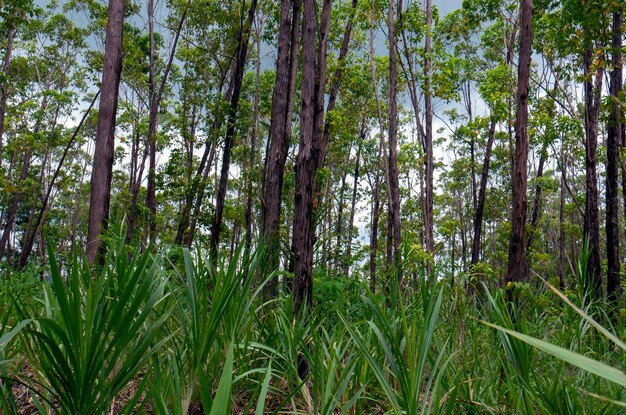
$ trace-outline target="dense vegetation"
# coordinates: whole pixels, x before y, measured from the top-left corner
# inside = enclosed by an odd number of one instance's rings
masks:
[[[626,186],[622,2],[609,0],[471,0],[442,2],[402,0],[167,0],[51,1],[15,0],[0,3],[0,402],[0,413],[126,413],[501,414],[618,414],[626,408],[625,305],[621,281],[626,221]]]

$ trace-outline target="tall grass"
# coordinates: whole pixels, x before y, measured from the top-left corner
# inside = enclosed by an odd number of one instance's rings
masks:
[[[50,252],[49,268],[39,289],[28,288],[34,299],[17,294],[0,309],[0,414],[19,413],[25,384],[29,389],[29,404],[42,413],[78,414],[147,413],[180,415],[200,412],[214,415],[231,413],[282,414],[610,414],[624,411],[624,341],[619,327],[604,327],[582,307],[582,298],[571,299],[551,286],[532,286],[518,308],[510,308],[504,291],[486,292],[482,307],[467,299],[461,287],[452,287],[445,281],[426,281],[418,272],[414,286],[393,290],[392,302],[383,295],[369,295],[367,283],[354,280],[327,299],[320,294],[340,285],[316,281],[325,290],[317,291],[313,307],[300,316],[293,316],[291,298],[287,293],[268,300],[261,295],[267,276],[259,275],[262,252],[245,256],[239,249],[230,260],[206,257],[202,251],[177,250],[165,255],[132,251],[120,244],[110,247],[104,265],[94,270],[79,257],[62,260]]]

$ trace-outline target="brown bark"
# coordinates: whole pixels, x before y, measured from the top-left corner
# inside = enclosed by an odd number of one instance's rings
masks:
[[[597,146],[598,122],[603,72],[602,68],[598,68],[594,76],[592,72],[592,49],[588,48],[584,56],[584,63],[585,79],[584,83],[585,115],[585,168],[586,174],[585,183],[586,191],[583,233],[589,249],[589,258],[587,263],[585,279],[585,291],[596,299],[601,298],[601,271],[599,245],[599,217],[597,175]]]
[[[7,217],[0,240],[0,260],[4,257],[14,225],[18,209],[23,192],[19,189],[15,194],[13,198],[7,214]],[[22,167],[18,180],[20,187],[22,186],[27,177],[32,157],[32,149],[28,147],[25,151]]]
[[[312,302],[312,273],[313,251],[315,240],[315,232],[313,219],[314,177],[325,152],[323,136],[324,96],[326,80],[326,54],[328,29],[332,4],[332,0],[324,0],[318,30],[316,30],[317,25],[315,0],[304,0],[302,35],[302,81],[300,123],[300,142],[296,165],[296,186],[295,193],[293,238],[294,252],[294,315],[298,314],[304,305],[310,306]],[[316,37],[318,42],[316,51]]]
[[[430,57],[432,45],[432,0],[426,0],[426,22],[424,74],[425,136],[424,138],[426,159],[425,178],[424,216],[425,238],[425,246],[426,250],[434,259],[434,221],[433,217],[434,197],[434,166],[432,121],[433,114],[432,107],[431,74],[431,61]],[[430,278],[432,278],[432,273],[431,264],[429,261],[426,268]]]
[[[284,171],[291,139],[292,112],[294,106],[299,44],[302,0],[281,0],[280,23],[278,38],[278,53],[276,67],[276,77],[272,99],[271,122],[268,144],[262,205],[262,235],[268,245],[268,254],[266,271],[271,272],[279,267],[279,229]],[[271,281],[270,292],[275,285]]]
[[[87,243],[86,248],[87,258],[90,264],[94,264],[99,255],[103,259],[104,248],[101,236],[108,227],[108,221],[113,163],[114,139],[118,94],[122,65],[122,41],[124,10],[124,0],[110,0],[106,33],[103,73],[100,96],[100,101],[93,166],[91,177],[91,191]]]
[[[230,103],[230,110],[228,115],[227,128],[225,138],[221,170],[216,202],[215,214],[211,234],[211,247],[214,258],[217,252],[221,230],[223,213],[227,187],[228,177],[230,166],[230,158],[235,136],[235,126],[245,66],[247,62],[247,55],[249,43],[249,39],[252,25],[256,11],[257,0],[252,0],[247,15],[247,19],[244,24],[240,29],[239,40],[233,77],[233,92]]]
[[[245,221],[246,225],[245,246],[246,257],[249,254],[252,243],[253,221],[252,213],[253,207],[253,186],[254,178],[253,174],[257,150],[258,136],[260,128],[260,114],[259,110],[260,90],[261,45],[262,23],[258,27],[256,39],[256,46],[257,56],[255,68],[255,78],[256,82],[253,109],[254,122],[250,136],[250,152],[247,169],[248,175],[247,191],[245,207]]]
[[[565,288],[565,243],[565,211],[566,189],[566,179],[567,181],[566,170],[567,166],[563,140],[561,143],[561,164],[560,193],[559,216],[559,245],[558,268],[559,284],[561,289]]]
[[[613,13],[612,48],[612,61],[613,69],[610,76],[610,94],[612,105],[611,115],[608,123],[607,140],[606,201],[606,222],[607,272],[607,299],[611,305],[615,305],[621,293],[620,278],[619,224],[618,178],[619,174],[619,147],[622,141],[622,130],[621,125],[622,115],[620,97],[622,86],[622,56],[621,52],[622,42],[622,7]]]
[[[0,168],[2,164],[3,146],[4,123],[8,96],[8,85],[6,79],[9,71],[13,46],[13,42],[16,31],[13,27],[8,32],[7,42],[5,50],[5,53],[2,64],[2,72],[5,78],[3,82],[0,85]]]
[[[376,279],[377,265],[378,237],[378,232],[380,212],[380,181],[381,159],[383,150],[382,139],[381,137],[377,159],[372,198],[373,198],[371,220],[370,244],[369,261],[370,285],[370,289],[372,293],[376,293],[377,277]]]
[[[492,150],[495,137],[496,121],[495,115],[491,117],[491,118],[484,158],[481,174],[477,204],[475,212],[473,234],[471,257],[471,268],[480,261],[480,249],[482,233],[482,225],[486,198],[486,194],[491,158]],[[468,287],[468,293],[473,293],[473,288],[470,284]],[[475,272],[472,268],[471,272]]]
[[[518,69],[518,81],[516,97],[515,142],[515,154],[513,166],[512,197],[513,208],[512,212],[511,231],[507,271],[505,282],[516,281],[526,281],[528,277],[528,269],[526,259],[526,240],[525,233],[527,198],[527,165],[529,142],[527,126],[528,120],[528,99],[532,40],[533,36],[532,25],[533,0],[520,0],[520,43]]]
[[[148,129],[149,160],[148,179],[146,199],[146,205],[149,210],[148,232],[150,242],[154,244],[156,237],[156,215],[157,211],[156,202],[156,145],[158,121],[158,112],[167,80],[170,73],[178,42],[191,0],[188,0],[181,16],[174,38],[168,61],[161,80],[160,84],[157,88],[155,61],[154,24],[154,0],[148,0],[148,4],[150,47],[149,83],[150,91],[149,130]],[[132,230],[129,231],[132,237]]]
[[[540,180],[543,176],[544,167],[547,157],[547,149],[548,143],[546,140],[541,151],[540,158],[537,170],[535,190],[533,201],[533,206],[531,215],[530,230],[527,243],[527,251],[530,252],[534,241],[535,235],[538,230],[538,226],[541,212],[542,194],[542,188]]]
[[[349,276],[349,268],[352,261],[352,245],[356,207],[358,192],[358,186],[360,170],[360,162],[362,142],[365,137],[365,121],[361,128],[360,139],[357,148],[355,167],[353,178],[353,186],[352,190],[350,214],[348,226],[348,237],[346,245],[346,253],[342,260],[343,266],[343,273],[346,277]]]

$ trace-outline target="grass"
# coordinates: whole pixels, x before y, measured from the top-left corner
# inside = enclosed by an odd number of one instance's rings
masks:
[[[43,282],[32,285],[4,283],[0,289],[8,300],[0,309],[0,414],[17,414],[25,399],[15,391],[23,391],[40,413],[80,414],[131,413],[188,414],[193,407],[211,415],[231,413],[280,414],[614,414],[623,413],[626,385],[623,333],[591,315],[577,295],[562,292],[540,281],[527,292],[517,309],[509,307],[504,290],[486,294],[483,305],[467,300],[461,287],[450,287],[447,282],[418,282],[418,293],[408,289],[388,304],[384,296],[369,293],[366,283],[355,280],[346,285],[324,284],[306,318],[292,315],[291,297],[283,293],[269,300],[263,296],[263,284],[275,276],[258,276],[262,252],[249,256],[237,250],[232,261],[204,257],[202,252],[177,251],[166,255],[135,252],[120,244],[110,247],[104,266],[94,271],[80,258],[57,258],[53,252]]]

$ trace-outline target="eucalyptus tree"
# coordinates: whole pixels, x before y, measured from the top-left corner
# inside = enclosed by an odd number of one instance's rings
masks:
[[[285,165],[291,140],[292,116],[294,105],[298,64],[300,30],[301,26],[302,0],[281,0],[277,50],[276,73],[272,99],[270,128],[264,169],[265,173],[261,205],[262,209],[261,228],[263,237],[268,245],[268,271],[278,268],[279,236],[279,227]]]
[[[230,167],[230,160],[235,132],[235,126],[245,67],[247,62],[250,35],[256,11],[257,4],[257,0],[251,0],[246,19],[240,18],[242,23],[239,29],[238,43],[235,55],[235,60],[231,82],[232,94],[230,98],[230,106],[227,121],[227,127],[224,142],[224,149],[222,155],[222,163],[216,200],[215,215],[212,225],[211,236],[211,248],[215,256],[217,251],[222,224],[222,219],[226,194],[228,178]],[[243,2],[241,8],[241,14],[244,9]]]
[[[623,113],[620,95],[623,87],[622,66],[622,44],[623,4],[613,4],[611,53],[612,61],[612,66],[609,89],[611,102],[611,114],[608,122],[607,135],[606,204],[606,224],[607,270],[607,299],[614,306],[621,292],[620,277],[619,207],[618,194],[619,158],[619,147],[623,141]]]
[[[528,106],[531,57],[533,33],[532,24],[533,4],[532,0],[520,0],[520,31],[516,104],[515,133],[515,154],[513,166],[512,193],[512,199],[513,207],[512,211],[511,234],[509,245],[509,252],[506,281],[526,281],[528,277],[528,265],[526,259],[526,238],[525,234],[527,199],[527,164],[529,143],[528,130]]]
[[[91,179],[91,193],[86,251],[88,260],[91,264],[95,263],[98,256],[102,254],[103,244],[101,236],[108,226],[109,207],[111,194],[115,124],[120,80],[122,67],[122,41],[124,14],[124,0],[110,0],[107,25],[99,109],[98,125],[96,134],[94,158]]]

